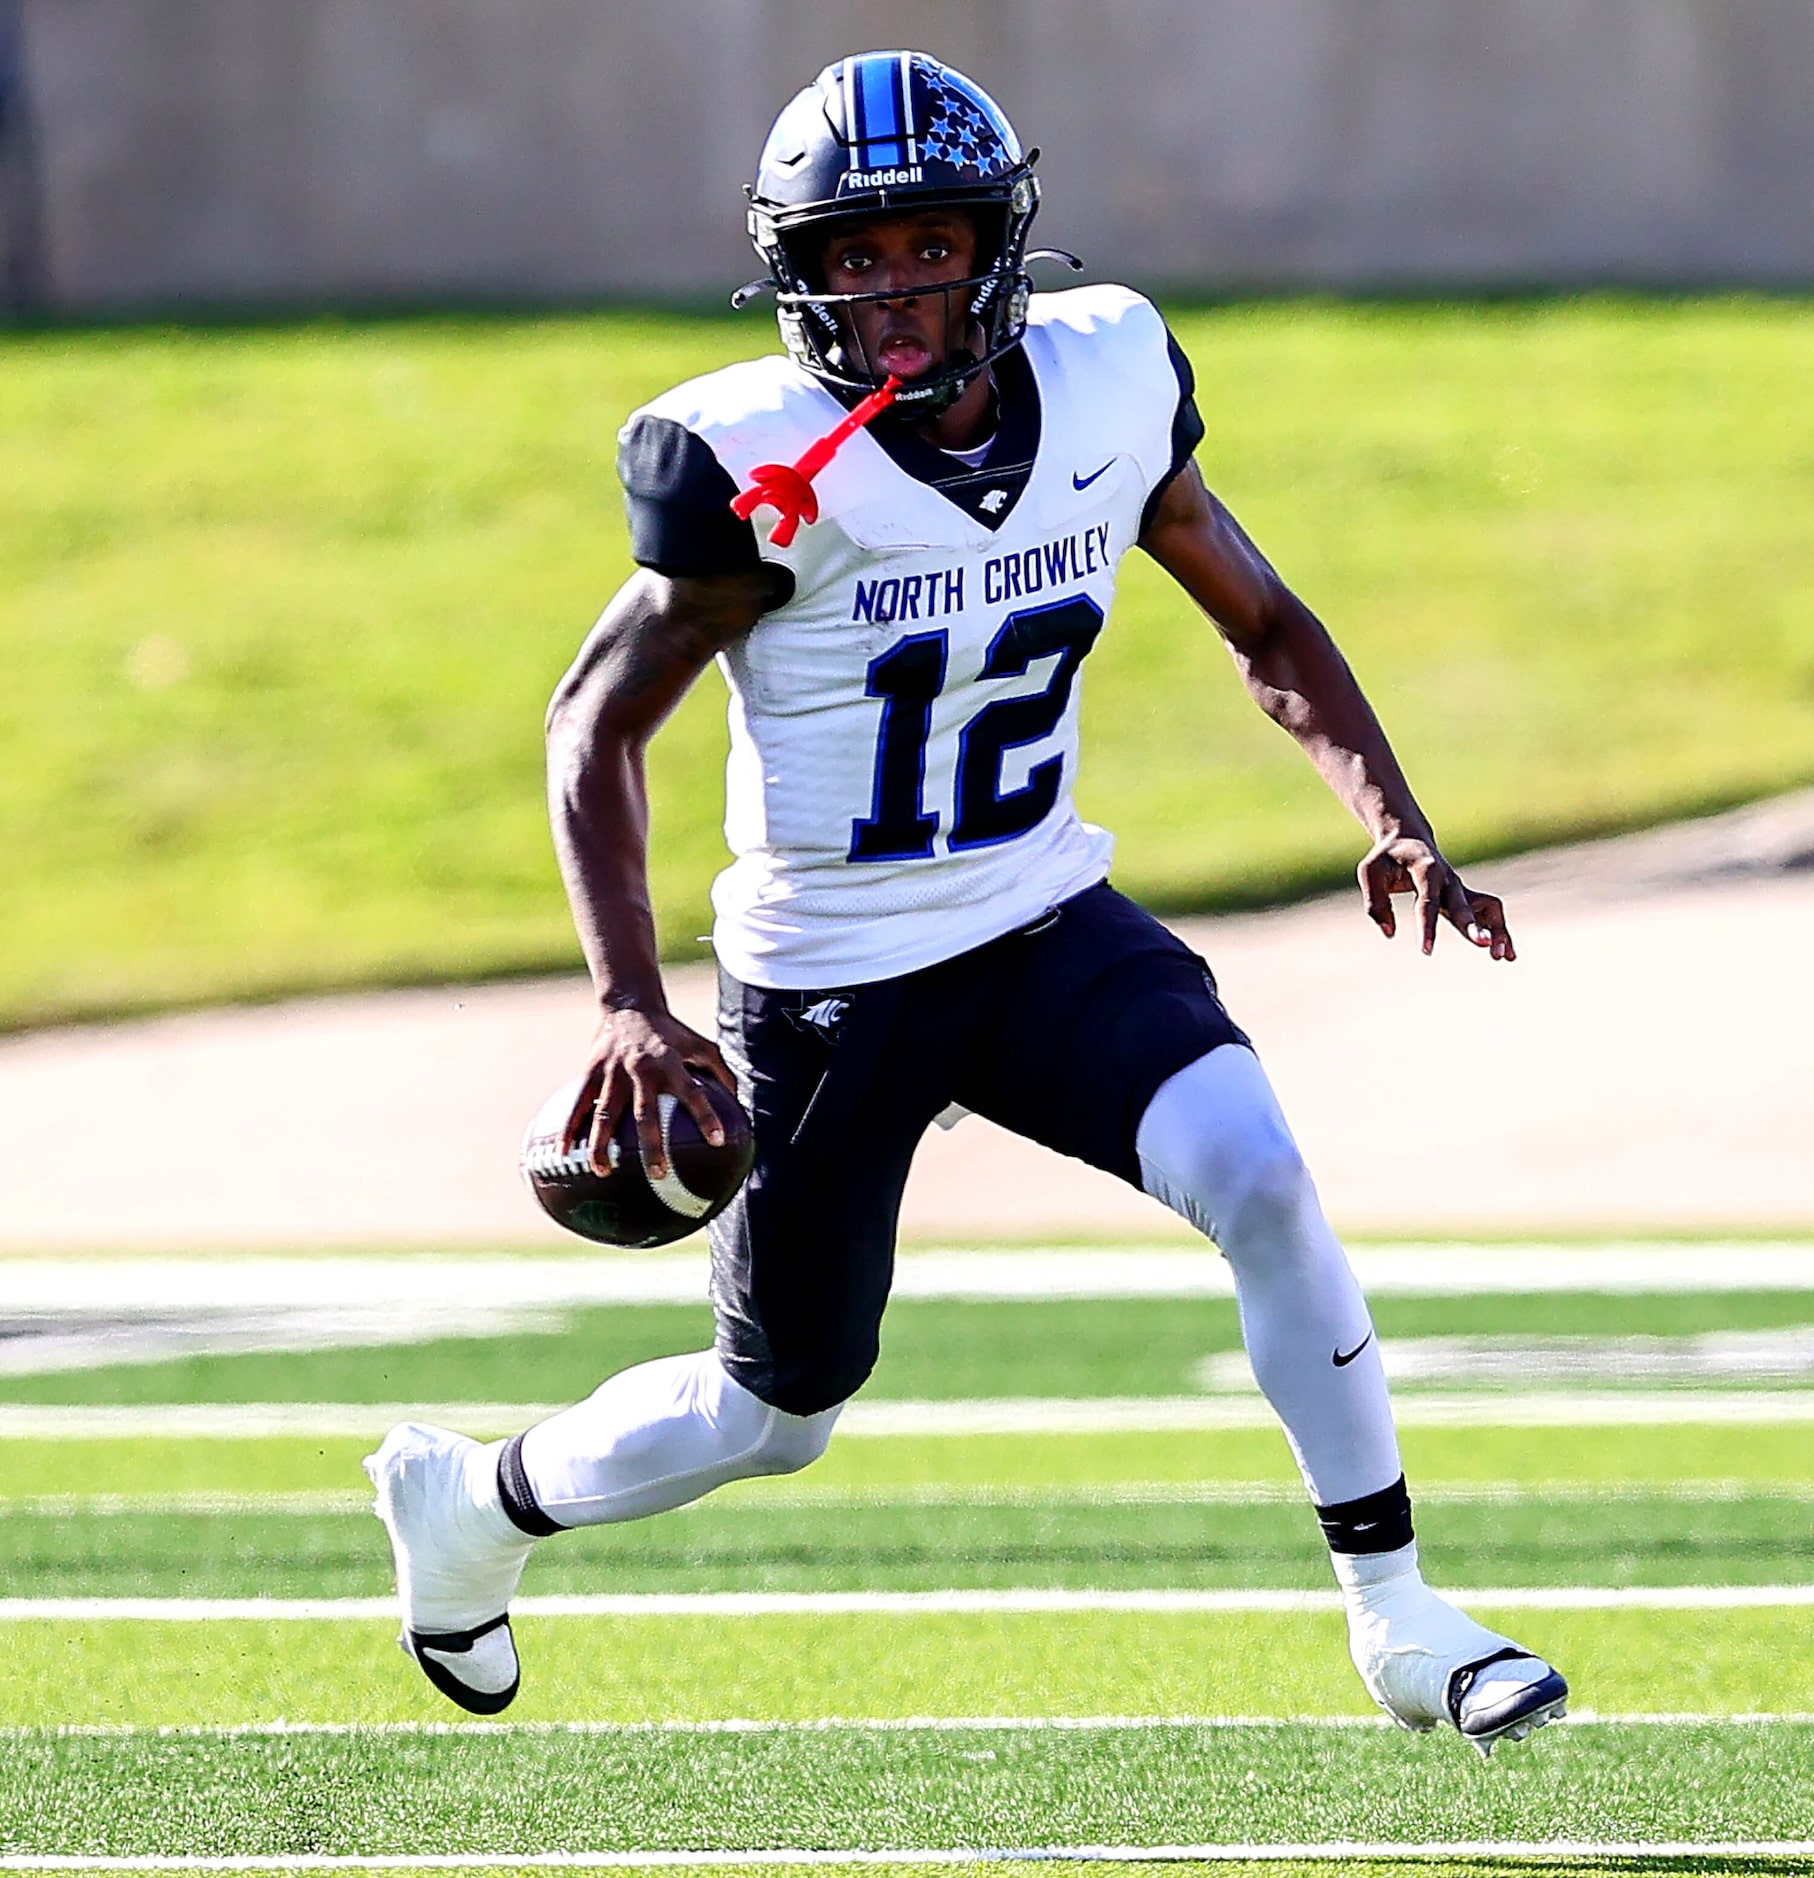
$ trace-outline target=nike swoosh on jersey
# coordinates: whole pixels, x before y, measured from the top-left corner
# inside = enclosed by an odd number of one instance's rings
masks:
[[[1115,459],[1110,459],[1099,468],[1088,476],[1081,477],[1073,470],[1073,485],[1075,490],[1082,491],[1103,475],[1111,467]]]
[[[1357,1358],[1372,1340],[1374,1332],[1370,1330],[1367,1336],[1351,1351],[1344,1353],[1337,1349],[1332,1353],[1332,1361],[1337,1368],[1345,1367]]]

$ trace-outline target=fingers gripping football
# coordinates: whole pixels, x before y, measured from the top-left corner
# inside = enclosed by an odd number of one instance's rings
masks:
[[[594,1036],[590,1062],[562,1140],[563,1151],[569,1153],[583,1141],[589,1146],[592,1170],[603,1179],[613,1171],[609,1148],[616,1125],[626,1113],[634,1114],[641,1161],[653,1178],[665,1178],[669,1171],[662,1129],[660,1096],[667,1094],[688,1111],[706,1141],[716,1148],[725,1144],[724,1127],[695,1071],[702,1071],[734,1094],[734,1085],[716,1045],[669,1015],[620,1008],[604,1012]]]
[[[588,1238],[613,1245],[646,1247],[668,1243],[704,1225],[730,1202],[746,1177],[753,1157],[752,1132],[716,1046],[671,1017],[626,1010],[607,1012],[601,1020],[585,1072],[546,1101],[525,1133],[522,1170],[537,1200],[556,1222]]]

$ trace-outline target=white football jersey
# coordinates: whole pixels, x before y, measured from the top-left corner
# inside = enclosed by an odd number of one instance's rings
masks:
[[[731,692],[725,833],[735,860],[714,883],[714,947],[724,968],[743,982],[782,990],[853,986],[928,966],[1014,929],[1107,876],[1113,838],[1078,817],[1071,799],[1078,756],[1079,668],[1110,612],[1118,560],[1135,543],[1149,498],[1172,475],[1181,386],[1162,316],[1127,288],[1102,286],[1034,296],[1022,350],[1038,392],[1039,432],[1030,475],[992,491],[987,462],[975,474],[969,501],[994,527],[900,466],[869,431],[852,437],[815,482],[821,513],[783,549],[769,538],[778,516],[764,508],[753,517],[761,556],[792,574],[794,592],[720,659]],[[740,488],[760,463],[789,463],[840,419],[844,408],[812,377],[778,354],[736,365],[676,388],[638,414],[674,421],[703,441]]]

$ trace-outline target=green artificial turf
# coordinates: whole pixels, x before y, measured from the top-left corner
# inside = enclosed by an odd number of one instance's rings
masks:
[[[624,1305],[574,1310],[558,1330],[300,1353],[228,1355],[0,1377],[0,1402],[74,1403],[503,1401],[556,1402],[585,1396],[604,1377],[636,1361],[705,1347],[712,1339],[711,1313],[702,1305]],[[1152,1298],[983,1301],[902,1298],[891,1303],[884,1323],[882,1360],[864,1392],[865,1400],[1178,1395],[1198,1392],[1195,1367],[1205,1355],[1239,1348],[1239,1324],[1231,1298]],[[1467,1335],[1683,1336],[1814,1323],[1814,1293],[1783,1291],[1640,1295],[1530,1294],[1379,1298],[1372,1309],[1382,1339]]]
[[[779,1616],[520,1617],[515,1622],[525,1681],[510,1716],[527,1721],[960,1716],[1364,1716],[1374,1712],[1348,1662],[1341,1614],[1334,1612],[817,1613]],[[0,1686],[0,1725],[164,1725],[458,1720],[396,1647],[396,1619],[186,1621],[36,1618],[0,1624],[9,1673]],[[1526,1610],[1500,1612],[1478,1605],[1474,1613],[1563,1667],[1580,1707],[1604,1713],[1801,1714],[1809,1709],[1810,1646],[1807,1608]]]
[[[998,1588],[1153,1589],[1327,1587],[1330,1571],[1317,1523],[1301,1498],[1245,1504],[1214,1500],[1087,1501],[1026,1495],[815,1503],[781,1496],[718,1496],[692,1508],[624,1525],[571,1533],[536,1549],[524,1581],[524,1593],[810,1592]],[[1814,1582],[1814,1496],[1508,1496],[1503,1499],[1422,1503],[1418,1515],[1421,1557],[1437,1583],[1474,1586],[1779,1584]],[[6,1596],[305,1597],[385,1596],[393,1582],[388,1546],[366,1503],[337,1512],[199,1511],[80,1512],[58,1507],[0,1516],[0,1584]]]
[[[957,1489],[1112,1490],[1134,1483],[1252,1485],[1295,1492],[1299,1480],[1280,1432],[1258,1428],[979,1436],[839,1437],[810,1471],[782,1480],[743,1483],[723,1491],[758,1499]],[[1734,1425],[1717,1423],[1587,1427],[1409,1426],[1400,1431],[1406,1467],[1415,1489],[1471,1485],[1592,1487],[1750,1491],[1814,1488],[1814,1445],[1803,1422]],[[0,1440],[0,1503],[51,1496],[360,1491],[365,1486],[359,1463],[383,1431],[366,1436],[189,1439],[138,1436]],[[472,1426],[471,1432],[496,1436],[509,1428]]]
[[[1814,1727],[1705,1727],[1678,1729],[1580,1728],[1554,1732],[1486,1770],[1453,1738],[1409,1742],[1381,1731],[1287,1728],[863,1733],[432,1735],[15,1739],[0,1777],[0,1841],[34,1852],[213,1856],[819,1847],[868,1848],[1500,1839],[1758,1839],[1803,1837],[1814,1806]]]
[[[1501,1838],[1787,1837],[1807,1794],[1806,1739],[1797,1731],[1704,1728],[1667,1736],[1575,1730],[1485,1780],[1435,1743],[1403,1744],[1368,1733],[1330,1736],[1303,1730],[1092,1732],[1064,1737],[1006,1734],[769,1736],[735,1739],[610,1737],[29,1742],[15,1782],[32,1777],[44,1799],[24,1845],[104,1853],[181,1845],[188,1853],[503,1852],[680,1846],[933,1846]],[[1674,1796],[1636,1824],[1653,1783]],[[121,1817],[103,1803],[110,1791],[133,1807]],[[1307,1815],[1312,1824],[1299,1834],[1286,1822]]]
[[[477,975],[578,962],[543,827],[539,734],[543,702],[582,634],[628,567],[612,464],[614,431],[633,404],[681,377],[773,345],[769,323],[621,315],[0,335],[0,744],[0,1023],[315,986]],[[1600,299],[1516,307],[1277,305],[1174,313],[1198,374],[1206,474],[1347,647],[1439,825],[1462,854],[1653,818],[1814,778],[1814,551],[1805,523],[1814,484],[1803,415],[1814,400],[1814,326],[1796,301]],[[1214,636],[1136,555],[1116,615],[1086,678],[1082,807],[1120,833],[1119,882],[1163,908],[1245,903],[1345,876],[1359,839],[1290,746],[1241,696]],[[711,675],[655,743],[653,884],[668,953],[696,957],[718,840],[723,686]]]

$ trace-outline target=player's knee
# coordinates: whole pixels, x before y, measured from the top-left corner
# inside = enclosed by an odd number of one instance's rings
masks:
[[[879,1344],[871,1339],[864,1348],[766,1350],[758,1356],[741,1357],[733,1352],[720,1353],[724,1369],[741,1388],[765,1407],[794,1423],[826,1421],[825,1437],[829,1440],[830,1422],[867,1379],[879,1355]],[[823,1443],[796,1466],[803,1466],[823,1451]]]
[[[826,1452],[842,1404],[808,1415],[795,1415],[779,1410],[772,1411],[768,1426],[754,1455],[755,1471],[765,1475],[782,1475],[797,1472],[809,1466]]]
[[[1316,1200],[1310,1176],[1294,1141],[1285,1129],[1262,1126],[1246,1130],[1238,1143],[1206,1137],[1183,1145],[1170,1155],[1162,1179],[1149,1182],[1149,1189],[1216,1241],[1232,1259],[1249,1246],[1271,1247],[1289,1236]]]
[[[1294,1237],[1317,1202],[1311,1175],[1294,1140],[1283,1125],[1264,1124],[1249,1131],[1237,1157],[1221,1156],[1216,1193],[1209,1208],[1219,1243],[1232,1255],[1250,1243],[1272,1248]]]
[[[735,1473],[746,1476],[790,1474],[808,1466],[825,1452],[844,1399],[835,1396],[824,1401],[803,1400],[773,1386],[776,1378],[765,1368],[729,1361],[715,1351],[710,1364],[717,1383],[713,1417],[727,1445],[735,1451]]]
[[[842,1361],[834,1364],[781,1367],[766,1379],[761,1391],[764,1401],[796,1420],[808,1420],[837,1410],[860,1390],[874,1366],[874,1358],[862,1362]]]
[[[1180,1071],[1158,1091],[1140,1125],[1137,1143],[1146,1189],[1184,1215],[1235,1258],[1248,1245],[1270,1247],[1293,1236],[1317,1201],[1310,1176],[1260,1064],[1248,1049],[1232,1046],[1215,1049]]]

